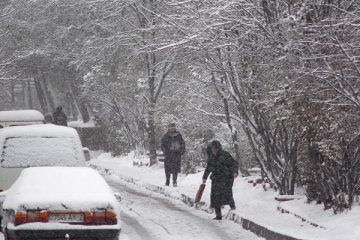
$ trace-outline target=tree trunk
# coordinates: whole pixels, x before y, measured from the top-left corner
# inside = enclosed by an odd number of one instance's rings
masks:
[[[155,107],[156,103],[155,90],[156,86],[155,85],[155,73],[156,59],[155,50],[152,46],[152,51],[146,54],[147,69],[149,84],[149,88],[150,98],[148,115],[148,133],[149,141],[150,161],[150,165],[153,165],[157,163],[156,141],[155,118]],[[150,44],[155,44],[155,35],[156,33],[154,29],[152,29],[149,36],[150,40]],[[152,12],[156,11],[155,10],[155,4],[153,0],[149,0],[149,7]],[[151,12],[151,20],[149,24],[153,27],[155,27],[155,16]]]
[[[28,102],[28,107],[29,109],[33,109],[32,94],[31,83],[31,79],[29,79],[26,81],[27,85],[27,95],[28,99],[27,104]]]
[[[21,82],[22,88],[22,98],[21,100],[23,110],[24,108],[25,110],[27,105],[26,102],[26,83],[24,80]]]
[[[15,98],[15,91],[16,81],[14,80],[12,80],[11,85],[11,103],[14,104],[16,99]]]
[[[247,177],[245,176],[250,176],[249,172],[248,172],[243,163],[243,161],[241,161],[240,150],[238,138],[238,131],[235,129],[234,128],[232,124],[230,114],[228,101],[224,95],[223,100],[224,106],[224,110],[228,127],[230,129],[231,133],[232,140],[235,154],[235,158],[236,158],[239,164],[240,171],[242,176]]]
[[[84,123],[89,122],[90,120],[90,116],[86,103],[84,103],[84,102],[80,100],[79,106],[79,110],[82,117]]]
[[[156,141],[155,123],[154,118],[155,113],[154,109],[155,105],[156,104],[152,103],[148,112],[148,133],[149,143],[150,161],[150,165],[153,165],[157,163]]]
[[[241,160],[240,154],[240,150],[238,138],[238,134],[237,130],[233,127],[231,119],[229,105],[228,100],[224,94],[223,95],[224,89],[220,90],[217,86],[215,76],[213,72],[212,74],[212,80],[214,84],[216,90],[220,97],[222,98],[223,102],[225,117],[228,127],[231,133],[232,140],[235,154],[235,159],[238,161],[240,170],[242,176],[248,176],[250,175],[248,171],[246,169],[242,161]],[[221,82],[223,85],[224,80],[222,78]]]
[[[47,111],[48,113],[48,108],[45,95],[42,88],[40,83],[38,79],[36,78],[34,78],[35,87],[36,89],[39,102],[40,106],[41,106],[42,112],[46,113]]]
[[[45,97],[47,102],[48,108],[50,107],[51,109],[48,109],[48,111],[55,110],[55,106],[54,99],[49,87],[49,83],[45,77],[43,73],[39,73],[40,77],[41,75],[42,85],[41,83],[44,93]]]
[[[41,75],[40,71],[36,71],[38,72],[35,72],[33,77],[38,98],[41,108],[43,113],[45,113],[49,111],[47,101],[45,92],[42,86],[41,82],[39,78],[41,78],[40,73]]]

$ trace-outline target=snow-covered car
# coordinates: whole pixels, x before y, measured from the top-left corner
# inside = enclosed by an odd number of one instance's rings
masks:
[[[44,120],[44,118],[43,114],[38,111],[34,110],[14,110],[12,111],[0,111],[0,128],[2,128],[14,126],[33,125],[38,124],[43,124]]]
[[[84,167],[37,167],[23,170],[21,174],[14,184],[6,193],[6,197],[3,205],[4,218],[2,224],[2,229],[6,239],[11,240],[69,239],[106,240],[113,240],[118,239],[121,230],[119,202],[112,190],[100,174],[96,171],[90,168]]]
[[[50,124],[43,125],[18,126],[0,129],[0,192],[6,190],[13,184],[20,174],[23,169],[28,167],[51,166],[85,166],[85,159],[84,154],[78,133],[74,129]],[[1,211],[2,205],[0,202],[0,222],[2,218],[2,213]]]
[[[13,184],[19,175],[22,169],[29,167],[56,166],[85,166],[85,158],[81,142],[78,133],[74,129],[66,127],[49,124],[43,125],[19,126],[0,129],[0,190],[6,190]]]

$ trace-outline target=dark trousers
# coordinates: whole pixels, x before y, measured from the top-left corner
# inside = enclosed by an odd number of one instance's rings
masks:
[[[166,185],[169,185],[170,183],[170,181],[171,173],[166,173]],[[178,173],[174,173],[172,174],[173,178],[173,184],[177,184],[177,179]]]

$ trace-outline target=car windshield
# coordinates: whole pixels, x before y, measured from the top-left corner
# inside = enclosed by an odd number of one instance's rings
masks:
[[[5,141],[1,154],[1,166],[5,168],[19,168],[41,166],[55,166],[61,164],[63,166],[75,166],[80,164],[79,153],[76,151],[74,139],[70,137],[8,137]]]

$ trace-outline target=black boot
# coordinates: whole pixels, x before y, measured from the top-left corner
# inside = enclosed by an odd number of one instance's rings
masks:
[[[215,212],[216,216],[213,220],[222,220],[222,217],[221,208],[215,208]]]
[[[173,173],[173,186],[176,187],[177,187],[177,179],[178,173]]]

